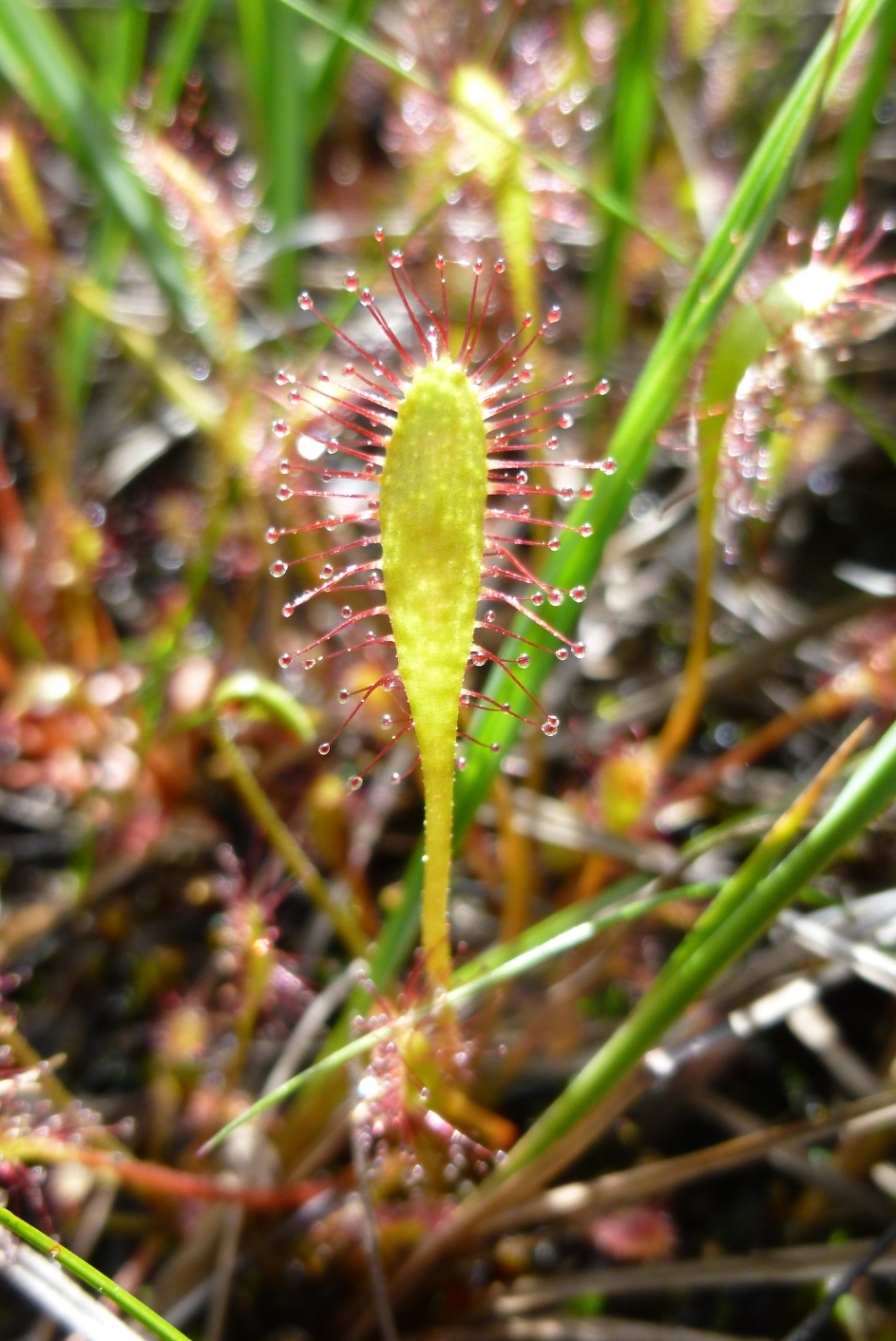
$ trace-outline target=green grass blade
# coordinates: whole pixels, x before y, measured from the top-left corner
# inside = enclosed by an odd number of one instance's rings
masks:
[[[236,6],[242,69],[249,90],[254,132],[259,145],[263,139],[264,111],[266,99],[266,83],[268,40],[268,6],[257,0],[236,0]]]
[[[309,111],[307,128],[309,145],[315,144],[324,130],[338,93],[340,81],[351,55],[351,45],[342,38],[334,36],[319,63],[317,76],[310,83],[308,101]],[[375,0],[344,0],[339,15],[339,23],[363,30],[374,7]]]
[[[118,10],[97,15],[105,21],[100,35],[101,57],[97,70],[98,78],[97,87],[99,99],[106,108],[116,109],[130,89],[137,85],[142,72],[149,18],[147,10],[136,0],[123,0]]]
[[[307,206],[310,169],[305,111],[308,106],[305,69],[301,56],[301,22],[298,15],[276,0],[268,0],[269,54],[267,76],[268,93],[265,108],[265,132],[268,187],[266,201],[273,215],[276,235],[287,237]],[[275,302],[286,310],[294,304],[296,293],[296,260],[294,250],[288,249],[276,254],[271,265],[271,293]]]
[[[157,63],[158,81],[154,91],[152,110],[156,123],[163,123],[177,106],[186,77],[190,70],[216,0],[186,0],[175,12],[167,27]]]
[[[886,0],[879,16],[875,43],[872,47],[864,80],[850,113],[838,137],[834,174],[828,186],[822,210],[823,217],[836,225],[849,205],[855,201],[859,191],[859,175],[861,160],[875,127],[875,112],[880,99],[884,96],[890,76],[896,40],[896,0]]]
[[[88,77],[62,26],[50,10],[37,8],[22,0],[0,0],[0,62],[4,75],[45,124],[49,132],[74,154],[135,238],[162,289],[166,292],[179,315],[192,323],[197,319],[197,301],[190,288],[183,258],[159,206],[124,159],[111,126],[91,92]]]
[[[694,362],[705,345],[736,282],[769,229],[825,90],[838,78],[880,10],[883,0],[858,0],[851,7],[832,57],[833,28],[824,36],[768,128],[744,172],[720,227],[703,251],[691,282],[665,325],[642,372],[607,449],[620,466],[615,475],[600,483],[591,502],[579,504],[568,517],[573,525],[591,524],[591,539],[568,538],[545,566],[543,577],[546,586],[588,585],[597,571],[606,544],[624,514],[649,464],[656,435],[673,410]],[[455,795],[455,833],[460,839],[486,795],[504,754],[518,734],[519,722],[509,713],[479,713],[467,729],[487,747],[471,753],[466,771],[458,776]],[[396,971],[417,936],[421,874],[419,851],[408,866],[403,903],[384,925],[372,963],[374,980],[382,984]],[[489,675],[484,692],[525,716],[529,703],[520,687],[500,669]],[[535,695],[556,663],[552,650],[532,650],[529,671],[516,673]],[[552,614],[561,632],[573,632],[579,608],[568,600]],[[525,621],[526,636],[540,643],[538,628]],[[505,647],[504,657],[516,655]]]
[[[0,1207],[0,1224],[30,1246],[55,1261],[84,1283],[90,1286],[119,1307],[126,1314],[144,1326],[161,1341],[189,1341],[185,1334],[164,1319],[148,1306],[76,1254],[14,1214],[4,1207]]]
[[[97,28],[94,41],[98,96],[106,111],[113,113],[120,108],[129,91],[138,84],[143,67],[149,18],[148,13],[138,0],[125,0],[117,11],[98,12],[93,18]],[[98,327],[94,318],[76,303],[69,303],[64,319],[62,372],[72,407],[78,410],[83,406],[90,378],[95,340]],[[95,281],[105,288],[113,287],[128,244],[127,230],[108,202],[103,202],[102,212],[91,228],[88,269]]]
[[[637,188],[646,164],[654,131],[656,104],[657,67],[666,31],[666,9],[652,0],[636,0],[623,9],[624,28],[616,62],[616,82],[612,121],[609,172],[609,185],[614,197],[632,209],[636,199]],[[627,227],[620,219],[610,216],[592,275],[591,333],[590,346],[593,367],[601,370],[621,338],[624,314],[622,259]]]

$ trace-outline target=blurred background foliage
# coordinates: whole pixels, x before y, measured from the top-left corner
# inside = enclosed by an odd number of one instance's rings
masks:
[[[815,1286],[891,1216],[896,1145],[886,1120],[896,1043],[891,960],[896,624],[893,326],[896,3],[892,1],[562,0],[0,0],[0,1065],[0,1173],[11,1207],[153,1305],[140,1321],[209,1339],[361,1336],[372,1282],[386,1333],[385,1274],[414,1329],[455,1322],[466,1338],[780,1336],[812,1305]],[[544,581],[589,593],[555,612],[557,627],[587,644],[585,657],[559,666],[539,635],[517,680],[493,667],[486,692],[521,711],[526,684],[563,723],[550,741],[509,714],[472,714],[463,728],[484,743],[459,774],[454,929],[464,948],[454,984],[460,1002],[478,972],[492,985],[455,1034],[403,1014],[424,1004],[410,956],[417,939],[421,797],[402,745],[378,763],[390,736],[376,695],[323,757],[344,714],[337,697],[382,673],[374,648],[308,673],[280,661],[337,619],[332,603],[286,624],[269,564],[281,548],[301,581],[315,581],[301,534],[272,551],[267,536],[291,523],[278,498],[280,369],[309,378],[345,351],[295,304],[301,287],[356,339],[370,340],[344,272],[383,288],[378,223],[432,295],[439,252],[462,313],[476,256],[507,259],[504,283],[484,321],[494,345],[526,314],[564,309],[536,357],[539,379],[610,380],[610,393],[576,415],[569,455],[619,463],[568,519],[587,532],[545,555]],[[208,1156],[201,1145],[324,1049],[346,1044],[353,1015],[400,1034],[398,1053],[361,1041],[348,1070],[327,1069]],[[864,1284],[841,1296],[831,1326],[857,1339],[894,1333],[892,1290]],[[3,1334],[47,1341],[52,1332],[10,1283],[0,1297]],[[736,1293],[754,1248],[780,1256],[752,1293]],[[102,1341],[104,1324],[56,1301],[56,1320]],[[678,1255],[697,1283],[669,1292],[663,1259]],[[813,1158],[781,1143],[817,1125]],[[627,1263],[658,1274],[627,1295]],[[33,1285],[39,1310],[53,1312],[53,1287]],[[643,1067],[674,1024],[665,1063]],[[792,1007],[750,1009],[788,989]]]

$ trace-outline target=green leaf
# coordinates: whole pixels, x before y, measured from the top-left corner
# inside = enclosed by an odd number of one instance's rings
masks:
[[[212,706],[216,711],[229,703],[238,703],[265,716],[278,723],[303,743],[308,743],[315,738],[316,726],[307,711],[283,686],[245,670],[233,675],[222,681],[217,687],[212,700]]]

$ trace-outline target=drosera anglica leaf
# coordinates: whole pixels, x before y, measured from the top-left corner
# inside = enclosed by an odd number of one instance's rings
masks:
[[[488,647],[489,634],[509,636],[493,606],[506,605],[557,638],[557,659],[583,655],[585,646],[555,631],[540,608],[585,599],[585,589],[548,588],[519,553],[527,548],[555,550],[562,532],[582,528],[532,515],[529,498],[549,496],[566,503],[593,494],[594,483],[580,483],[584,472],[613,473],[613,461],[584,462],[561,457],[550,463],[578,484],[531,483],[530,471],[546,463],[537,457],[539,436],[550,453],[559,447],[558,432],[573,427],[573,407],[608,390],[606,380],[545,407],[544,395],[573,385],[572,372],[547,389],[527,390],[533,372],[525,357],[561,312],[553,307],[537,328],[529,316],[484,359],[478,354],[485,320],[506,264],[495,261],[480,304],[479,291],[485,263],[475,261],[471,300],[458,350],[452,354],[445,260],[437,257],[441,299],[434,309],[420,295],[398,250],[386,257],[382,229],[377,231],[410,336],[399,336],[368,289],[359,296],[397,360],[397,368],[334,326],[358,362],[345,365],[339,377],[322,372],[316,385],[277,374],[287,402],[272,431],[285,441],[292,433],[288,407],[303,406],[304,425],[296,441],[296,454],[281,463],[280,501],[301,500],[331,509],[325,516],[267,533],[271,543],[286,535],[340,532],[338,541],[302,561],[319,564],[319,583],[285,603],[288,616],[321,594],[341,602],[347,593],[362,593],[362,608],[346,603],[335,626],[280,662],[284,667],[298,660],[307,670],[352,651],[394,646],[398,669],[389,669],[362,690],[340,691],[340,702],[356,701],[339,731],[318,748],[325,755],[374,692],[404,693],[408,707],[387,720],[396,740],[414,729],[422,769],[426,819],[422,944],[427,973],[434,990],[444,989],[451,967],[448,919],[454,780],[456,741],[477,743],[458,729],[461,708],[508,712],[511,708],[464,684],[468,669],[499,663],[519,685],[514,669],[527,664],[526,636],[515,635],[523,648],[512,662]],[[521,719],[554,736],[560,723],[529,694],[533,715]],[[330,325],[305,292],[298,305]],[[355,789],[390,746],[348,782]],[[270,571],[282,578],[292,565],[279,558]],[[344,283],[350,292],[360,291],[358,277],[350,271]],[[357,642],[359,624],[377,623]],[[381,557],[357,556],[379,545]]]

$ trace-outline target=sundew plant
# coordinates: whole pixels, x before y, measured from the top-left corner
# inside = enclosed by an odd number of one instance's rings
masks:
[[[892,1288],[896,741],[896,438],[892,378],[896,351],[895,0],[102,0],[0,0],[0,1337],[184,1341],[366,1341],[370,1337],[719,1339],[731,1332],[783,1341],[896,1336]]]
[[[396,370],[344,332],[332,329],[362,365],[345,364],[339,378],[322,371],[316,384],[299,383],[286,371],[277,375],[289,405],[303,405],[314,417],[299,435],[299,451],[281,461],[281,503],[295,497],[355,503],[359,510],[269,532],[269,540],[307,532],[331,533],[348,524],[361,528],[361,535],[301,560],[321,564],[319,583],[284,604],[287,617],[318,595],[375,592],[382,602],[357,609],[346,603],[336,627],[280,660],[285,667],[298,659],[306,670],[359,648],[320,651],[383,616],[392,632],[367,631],[363,646],[394,646],[397,665],[368,686],[339,692],[341,703],[357,699],[340,732],[376,690],[403,691],[409,711],[382,724],[396,728],[391,744],[413,729],[424,779],[425,827],[422,946],[431,983],[444,989],[450,973],[448,914],[455,768],[466,766],[465,746],[482,744],[457,726],[459,709],[513,713],[511,706],[465,684],[468,669],[497,665],[523,690],[537,719],[515,715],[552,737],[559,725],[517,677],[530,663],[526,636],[505,627],[497,608],[518,612],[555,639],[557,659],[584,655],[585,646],[554,629],[540,610],[586,599],[585,586],[547,586],[532,569],[530,554],[558,549],[563,530],[587,537],[592,530],[533,512],[538,500],[593,497],[592,473],[612,474],[612,459],[590,463],[559,456],[552,464],[559,472],[587,476],[588,483],[553,486],[534,475],[558,450],[561,434],[573,427],[571,408],[586,402],[588,395],[555,396],[574,384],[572,371],[548,388],[532,387],[531,351],[562,314],[556,305],[536,329],[530,315],[487,355],[480,350],[483,324],[506,264],[495,261],[483,295],[478,294],[484,261],[473,261],[474,280],[465,323],[452,352],[445,259],[434,261],[442,285],[438,312],[427,304],[405,268],[403,252],[383,253],[411,332],[409,349],[388,323],[370,289],[361,290],[358,298],[398,356]],[[510,659],[476,640],[485,633],[512,640],[521,649]],[[343,555],[378,547],[381,554],[346,563]],[[310,443],[324,451],[313,463],[301,459]],[[273,432],[283,440],[289,432],[288,420],[276,419]],[[315,311],[312,297],[303,292],[298,302],[303,311]],[[351,271],[344,281],[349,292],[359,291],[358,277]],[[278,559],[271,572],[282,578],[290,566]],[[603,379],[591,394],[605,395],[610,385]],[[362,774],[354,774],[348,787],[361,787]],[[331,427],[339,436],[322,436]]]

